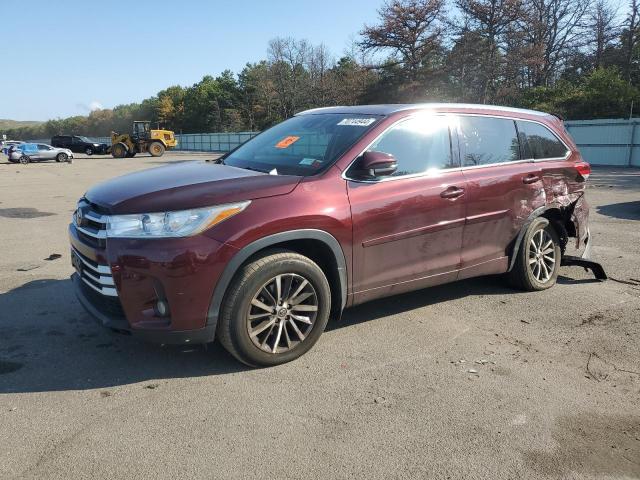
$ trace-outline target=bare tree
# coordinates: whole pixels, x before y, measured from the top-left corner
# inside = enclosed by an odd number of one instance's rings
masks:
[[[419,72],[430,56],[440,48],[443,35],[443,28],[441,22],[444,12],[444,0],[387,0],[379,12],[380,24],[373,26],[367,26],[360,32],[363,38],[359,45],[366,51],[390,51],[394,57],[394,61],[386,64],[400,65],[407,73],[410,81],[415,82],[419,76]]]
[[[310,48],[306,66],[308,70],[312,97],[311,99],[313,106],[323,106],[330,103],[330,94],[327,76],[329,69],[335,64],[335,60],[324,43]]]
[[[308,98],[308,72],[305,68],[308,64],[311,48],[307,40],[296,40],[292,38],[276,38],[269,41],[268,59],[278,102],[280,106],[280,113],[284,119],[293,116],[299,109],[303,108]]]
[[[456,5],[465,17],[467,28],[476,31],[480,38],[484,40],[483,51],[479,60],[482,77],[482,96],[481,100],[484,104],[489,100],[495,87],[495,83],[499,76],[500,64],[500,56],[504,49],[504,37],[511,24],[521,18],[522,12],[521,0],[456,0]]]
[[[524,35],[527,43],[525,52],[530,86],[547,86],[552,84],[557,77],[564,61],[573,49],[578,48],[584,44],[584,29],[586,25],[586,14],[590,5],[590,0],[528,0],[523,4],[524,8],[523,18],[520,22],[519,28]]]
[[[625,30],[622,35],[623,39],[625,54],[625,72],[627,76],[627,80],[631,82],[633,68],[634,54],[634,50],[638,44],[639,38],[638,32],[640,23],[640,0],[630,0],[629,7],[630,11],[624,24]]]
[[[617,9],[612,7],[607,0],[596,0],[589,12],[587,16],[587,33],[590,37],[590,52],[593,58],[593,66],[596,68],[603,66],[603,59],[605,51],[619,37],[620,33],[619,25],[616,19],[618,13]]]

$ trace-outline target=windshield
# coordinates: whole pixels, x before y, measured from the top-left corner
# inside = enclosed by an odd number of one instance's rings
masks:
[[[79,136],[76,138],[78,138],[82,141],[88,143],[95,143],[87,137],[83,136]]]
[[[317,174],[329,167],[350,147],[383,117],[375,115],[332,114],[310,114],[294,117],[277,125],[244,144],[223,158],[225,164],[237,167],[261,171],[267,173],[307,176]]]

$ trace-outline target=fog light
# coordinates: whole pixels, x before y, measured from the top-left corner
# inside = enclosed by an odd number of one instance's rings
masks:
[[[154,309],[157,316],[164,317],[168,316],[168,306],[166,302],[162,300],[159,300],[155,305]]]

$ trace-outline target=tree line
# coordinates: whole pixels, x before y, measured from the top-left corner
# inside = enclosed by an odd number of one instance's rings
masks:
[[[489,103],[538,109],[555,113],[569,119],[616,118],[631,116],[640,96],[640,0],[630,0],[622,12],[605,0],[387,0],[379,10],[377,22],[362,27],[349,50],[338,58],[324,46],[293,38],[275,38],[269,42],[265,60],[249,63],[238,73],[227,70],[216,77],[206,76],[192,86],[172,86],[141,102],[92,111],[89,115],[50,120],[39,125],[20,128],[6,132],[11,138],[36,138],[65,133],[104,137],[112,131],[128,132],[133,120],[150,120],[179,133],[188,133],[262,130],[303,110],[321,106],[434,101]]]

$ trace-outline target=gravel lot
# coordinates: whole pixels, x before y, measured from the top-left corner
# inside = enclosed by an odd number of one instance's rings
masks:
[[[247,370],[216,345],[188,349],[147,345],[103,331],[88,318],[73,295],[66,227],[77,200],[91,184],[123,173],[208,155],[172,153],[158,159],[147,157],[117,160],[106,157],[79,158],[72,164],[0,165],[0,479],[11,478],[429,478],[476,479],[571,478],[640,478],[640,170],[599,169],[592,175],[588,194],[592,209],[591,229],[595,239],[594,257],[603,263],[612,280],[600,284],[578,267],[562,267],[558,286],[542,293],[521,293],[505,288],[499,278],[475,279],[379,301],[348,310],[341,322],[332,324],[312,351],[294,363],[266,370]]]

